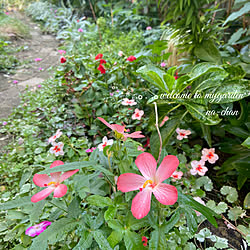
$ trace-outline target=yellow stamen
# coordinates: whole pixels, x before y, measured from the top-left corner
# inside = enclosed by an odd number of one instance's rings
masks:
[[[143,188],[145,188],[146,187],[148,183],[152,184],[154,183],[150,180],[148,180],[143,184]]]
[[[47,184],[48,186],[54,184],[56,185],[56,182],[52,182],[54,181],[50,182]]]

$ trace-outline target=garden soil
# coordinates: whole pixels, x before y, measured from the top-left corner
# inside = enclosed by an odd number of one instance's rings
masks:
[[[25,39],[23,38],[14,36],[14,34],[9,34],[13,43],[16,47],[23,46],[24,49],[16,54],[17,58],[22,62],[25,62],[21,66],[16,68],[14,74],[10,74],[0,73],[0,119],[8,117],[12,112],[13,108],[19,105],[20,101],[20,93],[24,92],[27,87],[34,90],[39,89],[36,87],[46,79],[50,78],[53,74],[52,68],[58,65],[60,56],[57,50],[59,44],[53,35],[43,34],[38,25],[22,13],[18,12],[11,12],[10,16],[20,20],[30,28],[30,38]],[[3,146],[7,144],[8,138],[0,134],[0,151]],[[34,58],[42,58],[40,62],[35,62]],[[12,83],[15,79],[19,82],[16,84]]]

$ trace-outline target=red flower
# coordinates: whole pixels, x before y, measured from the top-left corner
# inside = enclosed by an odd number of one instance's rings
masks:
[[[174,77],[176,81],[179,77],[178,76],[178,72],[176,72],[176,76],[174,76]]]
[[[106,61],[104,59],[100,59],[100,64],[106,64]]]
[[[103,56],[103,54],[97,54],[95,58],[95,60],[101,59]]]
[[[105,74],[106,72],[106,71],[102,64],[101,63],[97,69],[100,71],[101,74]]]
[[[79,24],[79,19],[77,21]]]
[[[60,63],[65,63],[66,62],[66,58],[65,57],[61,57],[60,61],[62,62]]]
[[[148,239],[144,236],[142,237],[142,241],[143,243],[144,241],[143,246],[147,246]]]
[[[127,60],[128,61],[132,62],[137,59],[137,58],[131,55],[131,56],[128,57]]]

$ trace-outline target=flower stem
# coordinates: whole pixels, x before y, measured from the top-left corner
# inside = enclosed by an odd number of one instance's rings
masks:
[[[155,124],[159,137],[160,143],[159,154],[157,162],[158,164],[160,159],[162,148],[162,139],[159,128],[158,123],[158,115],[157,106],[156,102],[152,103],[155,105],[156,122],[156,124]]]

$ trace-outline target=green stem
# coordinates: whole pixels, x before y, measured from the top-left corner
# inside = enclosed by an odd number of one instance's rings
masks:
[[[160,144],[159,154],[157,162],[158,164],[160,159],[162,148],[162,139],[159,128],[158,123],[158,117],[157,106],[156,102],[152,103],[155,105],[156,122],[156,123],[155,125],[159,136]]]

